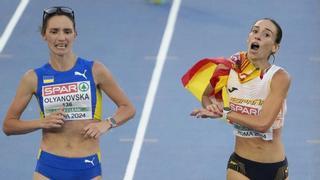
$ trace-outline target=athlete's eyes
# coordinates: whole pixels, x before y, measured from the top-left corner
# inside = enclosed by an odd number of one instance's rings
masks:
[[[252,29],[251,32],[256,33],[258,33],[258,30],[256,29]]]
[[[70,29],[64,29],[64,33],[66,34],[70,34],[74,32]]]
[[[57,34],[58,32],[58,30],[56,29],[51,29],[49,32],[52,34]]]
[[[262,34],[263,37],[268,38],[272,36],[272,33],[269,31],[264,31]]]

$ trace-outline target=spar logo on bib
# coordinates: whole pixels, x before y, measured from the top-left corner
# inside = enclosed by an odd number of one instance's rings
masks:
[[[89,89],[89,84],[86,82],[81,82],[79,85],[79,90],[82,92],[87,92]]]
[[[45,86],[43,89],[43,96],[49,96],[58,95],[74,93],[78,92],[78,87],[77,83],[71,83],[67,84],[61,84],[49,86]],[[79,86],[80,88],[80,85]],[[88,87],[87,88],[88,90]]]

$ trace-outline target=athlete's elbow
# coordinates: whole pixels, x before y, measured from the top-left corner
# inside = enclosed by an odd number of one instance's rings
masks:
[[[3,123],[2,130],[3,131],[5,135],[9,136],[12,135],[16,135],[17,133],[16,120],[14,118],[10,118],[6,117]]]
[[[8,131],[4,130],[3,131],[6,136],[9,136],[14,134]]]
[[[272,124],[268,123],[270,122],[264,121],[260,121],[263,123],[259,123],[259,124],[256,129],[258,131],[264,133],[268,131],[270,129]]]
[[[263,133],[267,132],[269,128],[266,126],[260,126],[256,128],[257,131]]]
[[[4,123],[2,129],[2,130],[6,136],[8,136],[13,135],[13,132],[12,132],[7,124],[8,123]]]
[[[136,110],[134,106],[132,105],[131,104],[129,115],[130,113],[129,119],[133,119],[136,113]]]

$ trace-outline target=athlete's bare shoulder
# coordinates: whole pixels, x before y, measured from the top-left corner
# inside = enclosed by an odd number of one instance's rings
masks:
[[[94,61],[93,68],[93,70],[92,68],[94,78],[97,84],[105,83],[105,82],[110,80],[113,79],[112,75],[109,69],[102,63],[98,61]]]
[[[271,86],[271,90],[280,92],[283,96],[284,97],[286,97],[291,84],[291,78],[289,74],[286,70],[282,69],[279,69],[274,75],[272,78]]]
[[[25,90],[29,90],[33,92],[31,93],[35,93],[37,88],[37,83],[38,81],[37,76],[34,70],[33,69],[29,69],[31,70],[26,71],[22,77],[21,79],[20,86],[22,86]]]
[[[277,81],[282,82],[286,82],[290,84],[291,80],[291,76],[290,75],[285,69],[282,68],[278,70],[274,75],[272,81],[276,80]]]

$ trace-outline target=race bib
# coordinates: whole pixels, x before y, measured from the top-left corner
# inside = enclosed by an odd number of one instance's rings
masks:
[[[45,117],[49,115],[53,112],[58,111],[62,107],[64,107],[65,116],[65,120],[79,120],[92,119],[91,90],[90,85],[90,81],[80,81],[78,82],[66,83],[51,85],[43,86],[42,89],[43,104]]]
[[[264,133],[256,131],[240,125],[236,124],[234,124],[234,134],[240,137],[251,138],[256,137],[260,137],[264,140],[272,140],[273,138],[273,132],[272,128],[268,129],[268,131]]]

